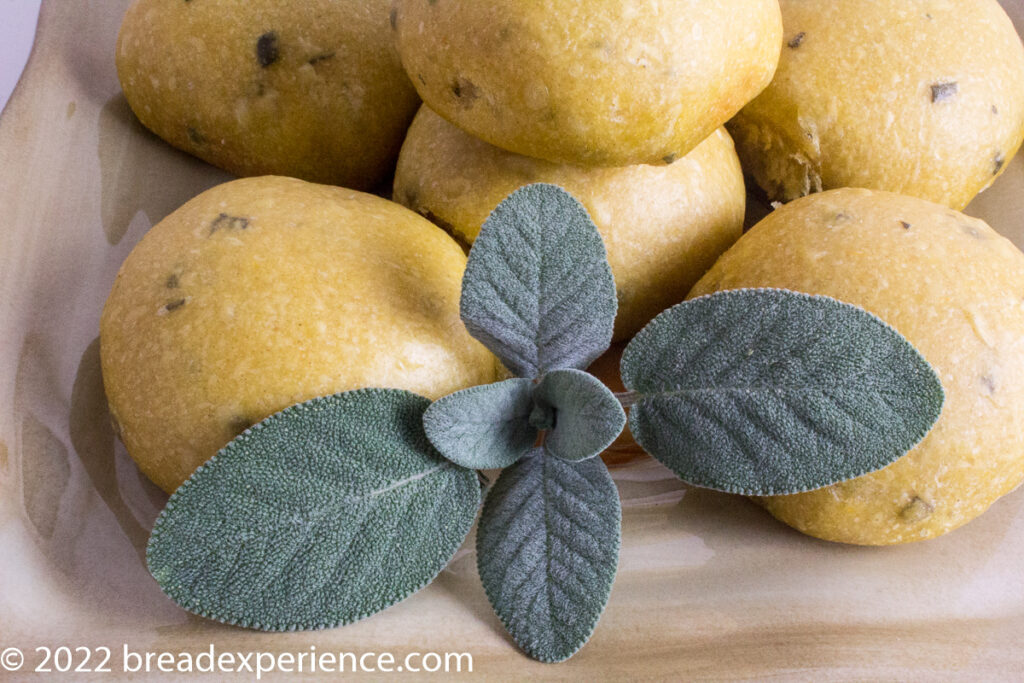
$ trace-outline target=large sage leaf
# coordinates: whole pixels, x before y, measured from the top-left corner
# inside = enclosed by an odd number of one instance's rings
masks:
[[[149,569],[166,594],[187,610],[220,621],[263,630],[317,629],[348,623],[373,614],[401,600],[428,584],[447,564],[468,533],[479,503],[479,487],[475,473],[444,460],[430,445],[423,431],[422,417],[429,400],[402,390],[364,389],[313,400],[287,408],[240,435],[203,466],[172,495],[152,531],[147,554]]]
[[[600,380],[581,370],[567,369],[552,371],[544,375],[534,394],[537,412],[546,414],[546,422],[543,426],[549,430],[544,441],[544,449],[549,454],[565,460],[576,461],[596,456],[610,445],[618,436],[626,424],[626,415],[618,399]]]
[[[477,469],[501,468],[512,464],[529,451],[536,441],[538,431],[529,421],[533,408],[533,381],[529,379],[515,378],[499,382],[461,390],[435,401],[424,413],[424,425],[427,436],[438,451],[448,459],[462,466]]]
[[[940,414],[944,396],[939,378],[918,351],[894,329],[863,309],[828,298],[780,290],[752,289],[721,292],[682,303],[660,314],[631,341],[621,359],[624,385],[638,393],[628,421],[635,441],[684,480],[708,488],[753,495],[789,494],[818,488],[880,469],[901,457],[924,437]]]
[[[573,464],[546,455],[538,448],[509,468],[505,469],[487,496],[479,524],[477,540],[478,568],[485,591],[497,614],[519,646],[534,659],[550,662],[565,660],[581,648],[590,637],[607,602],[617,569],[621,532],[621,511],[617,490],[601,458],[594,458]]]
[[[555,185],[535,184],[520,188],[498,205],[485,222],[471,250],[462,284],[461,315],[469,332],[487,346],[516,376],[534,378],[556,368],[585,368],[610,345],[617,306],[615,287],[602,239],[582,204]]]

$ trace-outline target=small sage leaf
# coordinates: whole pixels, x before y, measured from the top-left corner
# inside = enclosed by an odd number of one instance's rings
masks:
[[[426,434],[436,449],[449,460],[465,467],[477,469],[503,468],[512,464],[529,451],[536,441],[538,431],[529,421],[534,407],[532,379],[515,378],[500,382],[472,387],[443,397],[429,406],[423,416]]]
[[[520,188],[503,201],[487,218],[470,252],[462,286],[461,316],[469,332],[487,346],[516,376],[533,378],[555,368],[585,368],[610,345],[617,306],[615,286],[602,239],[582,204],[558,186],[534,183]]]
[[[600,457],[573,464],[546,456],[539,447],[502,473],[486,498],[478,529],[477,542],[478,569],[486,593],[499,618],[522,649],[533,658],[550,663],[567,659],[582,647],[590,637],[609,598],[616,571],[621,538],[621,510],[617,489]]]
[[[554,414],[554,424],[544,440],[544,449],[548,454],[569,461],[578,461],[595,456],[604,450],[618,437],[626,423],[626,415],[618,399],[600,380],[581,370],[569,369],[552,371],[544,375],[533,396],[539,406],[550,406]]]
[[[944,396],[939,378],[918,351],[894,329],[867,311],[831,298],[770,289],[724,291],[676,305],[659,315],[630,342],[621,359],[624,385],[638,394],[628,419],[633,436],[642,447],[686,481],[703,487],[750,495],[788,494],[819,488],[882,468],[904,455],[925,436],[941,412]]]
[[[423,431],[422,416],[430,400],[399,390],[363,389],[312,400],[283,410],[244,432],[199,469],[172,496],[155,524],[147,550],[148,568],[166,594],[185,609],[202,616],[246,627],[270,631],[324,628],[353,622],[393,605],[428,584],[447,564],[469,532],[479,503],[480,487],[475,473],[447,461],[432,449]]]

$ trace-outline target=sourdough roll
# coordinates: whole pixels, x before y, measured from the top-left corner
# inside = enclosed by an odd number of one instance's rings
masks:
[[[648,0],[543,0],[535,3],[516,0],[396,0],[394,14],[398,49],[404,66],[424,101],[437,113],[469,133],[503,149],[551,161],[579,165],[612,166],[669,162],[688,153],[765,87],[773,75],[781,46],[781,20],[777,0],[719,0],[715,2],[652,2]]]
[[[459,300],[466,257],[457,243],[430,222],[400,206],[372,195],[280,177],[259,177],[222,184],[194,198],[151,229],[123,263],[104,308],[100,326],[102,371],[111,413],[124,444],[143,472],[169,493],[238,433],[276,411],[310,398],[363,387],[402,388],[434,399],[464,387],[495,381],[497,360],[465,330],[459,316]]]
[[[851,186],[886,190],[914,196],[961,209],[1001,173],[1024,140],[1024,46],[998,0],[901,0],[895,3],[872,0],[834,0],[827,2],[780,0],[786,40],[772,84],[728,124],[745,168],[773,200],[788,201],[818,190]]]
[[[284,3],[273,0],[135,0],[124,17],[116,48],[117,73],[129,105],[144,125],[172,145],[238,175],[287,175],[360,189],[373,189],[391,173],[406,129],[420,101],[400,65],[389,24],[390,0],[310,0]]]
[[[765,507],[780,520],[808,534],[833,541],[876,545],[900,543],[935,537],[968,522],[1021,483],[1024,473],[1024,254],[981,221],[924,200],[878,191],[842,188],[799,199],[776,210],[739,240],[696,285],[690,296],[746,287],[773,287],[829,296],[868,309],[902,333],[937,371],[947,397],[940,417],[926,438],[900,460],[879,471],[808,493],[762,498]]]
[[[596,168],[553,163],[507,152],[468,135],[424,106],[414,121],[402,149],[395,178],[394,199],[431,219],[467,245],[473,242],[489,213],[507,196],[523,185],[538,182],[560,185],[584,204],[602,235],[616,284],[619,306],[615,330],[616,339],[628,339],[660,311],[682,300],[696,281],[741,234],[745,207],[745,191],[742,173],[730,136],[720,127],[690,153],[668,165],[639,165],[617,168]]]

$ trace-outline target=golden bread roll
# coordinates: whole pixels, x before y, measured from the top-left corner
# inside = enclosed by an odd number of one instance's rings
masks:
[[[403,388],[431,398],[496,379],[496,359],[467,333],[459,317],[460,286],[466,258],[458,244],[437,227],[403,207],[372,195],[280,177],[259,177],[222,184],[194,198],[151,229],[123,263],[103,311],[101,322],[101,358],[105,389],[119,435],[143,472],[169,492],[242,430],[289,405],[319,396],[362,387]]]
[[[773,200],[787,201],[825,188],[861,187],[898,192],[961,209],[999,175],[1024,141],[1024,47],[1009,18],[996,0],[961,2],[926,0],[834,0],[827,2],[781,0],[786,42],[773,83],[728,124],[744,167]]]
[[[402,149],[395,178],[394,199],[431,219],[462,241],[471,245],[490,212],[506,197],[524,184],[543,182],[560,185],[584,204],[602,235],[616,282],[619,306],[615,330],[616,339],[628,339],[659,312],[683,299],[696,281],[741,234],[746,198],[742,172],[729,135],[721,127],[687,155],[666,166],[639,165],[617,168],[595,168],[552,163],[507,152],[464,133],[424,106],[414,121]]]
[[[124,17],[115,51],[118,75],[128,103],[143,124],[172,145],[238,175],[285,175],[361,189],[373,189],[391,173],[406,129],[420,101],[400,65],[389,22],[390,0],[310,0],[293,4],[264,0],[136,0]]]
[[[879,471],[811,492],[761,499],[770,513],[801,531],[824,539],[859,544],[894,544],[936,537],[972,520],[1024,479],[1024,254],[981,221],[927,201],[880,191],[841,189],[812,195],[779,208],[751,230],[711,268],[690,294],[694,297],[730,288],[773,287],[829,296],[868,309],[902,333],[937,371],[947,395],[941,416],[925,439],[900,460]]]
[[[781,48],[781,20],[777,0],[720,0],[716,2],[651,2],[647,0],[546,0],[542,2],[455,0],[397,0],[394,13],[398,48],[404,66],[424,101],[436,112],[469,133],[499,147],[528,156],[577,165],[618,166],[669,161],[684,156],[732,116],[770,82]]]

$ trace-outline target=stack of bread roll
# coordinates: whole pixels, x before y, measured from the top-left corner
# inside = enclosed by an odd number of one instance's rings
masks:
[[[517,187],[538,181],[561,185],[586,205],[605,242],[620,297],[615,339],[627,340],[658,312],[687,297],[735,287],[779,287],[835,297],[876,313],[907,337],[939,372],[948,400],[933,432],[905,457],[884,470],[818,491],[763,500],[773,514],[804,532],[835,541],[883,545],[934,537],[965,524],[1024,478],[1024,254],[982,222],[958,213],[1004,171],[1024,140],[1024,45],[997,0],[834,0],[608,1],[431,0],[315,1],[288,6],[267,0],[162,3],[138,0],[126,16],[118,46],[118,69],[128,101],[143,123],[172,144],[241,175],[279,174],[360,189],[380,188],[394,172],[393,199],[433,222],[467,248],[492,209]],[[746,200],[744,172],[774,212],[742,236]]]

